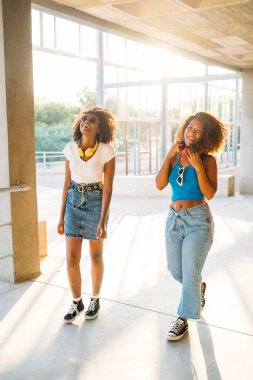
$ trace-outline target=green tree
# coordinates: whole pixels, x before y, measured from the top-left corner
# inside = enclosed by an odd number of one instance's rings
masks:
[[[89,87],[90,86],[85,86],[83,90],[77,94],[77,95],[79,102],[83,108],[92,108],[96,106],[96,92]]]
[[[76,106],[72,106],[64,103],[48,102],[44,100],[35,99],[35,106],[34,110],[35,116],[35,135],[36,151],[61,151],[68,141],[71,141],[72,135],[72,128],[73,122],[79,112],[80,107]]]
[[[79,111],[79,107],[69,105],[64,103],[54,102],[48,102],[37,99],[35,101],[35,123],[43,123],[49,126],[56,124],[73,122],[74,118],[75,118]]]

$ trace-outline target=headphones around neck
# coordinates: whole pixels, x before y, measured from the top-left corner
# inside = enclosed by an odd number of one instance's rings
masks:
[[[97,149],[98,145],[98,144],[97,140],[96,143],[94,147],[92,148],[90,147],[84,150],[82,148],[80,145],[78,147],[79,155],[81,158],[86,157],[92,157]]]

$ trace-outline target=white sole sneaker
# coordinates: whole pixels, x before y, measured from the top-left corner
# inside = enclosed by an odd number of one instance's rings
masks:
[[[93,320],[97,318],[99,314],[99,311],[97,314],[93,316],[89,316],[85,315],[85,319],[88,320]]]
[[[83,312],[84,312],[84,309],[79,312],[77,309],[77,313],[76,316],[69,320],[63,319],[64,323],[67,324],[74,322],[77,317]]]
[[[184,333],[179,336],[171,335],[167,335],[167,340],[172,341],[177,341],[183,338],[183,336],[188,332],[188,328],[185,332],[184,330]]]

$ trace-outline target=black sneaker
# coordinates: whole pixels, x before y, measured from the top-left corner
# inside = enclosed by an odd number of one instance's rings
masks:
[[[79,302],[73,301],[69,311],[64,317],[64,322],[67,323],[72,323],[76,318],[84,309],[84,307],[82,299]]]
[[[205,300],[206,284],[205,282],[201,282],[201,298],[200,307],[201,311],[203,310],[206,302]]]
[[[99,298],[91,298],[91,300],[88,308],[86,312],[85,313],[85,319],[92,320],[92,319],[96,319],[99,313],[100,307],[99,302]]]
[[[185,334],[188,330],[188,323],[183,320],[179,317],[174,323],[171,329],[168,333],[167,338],[169,340],[175,341],[181,339]]]

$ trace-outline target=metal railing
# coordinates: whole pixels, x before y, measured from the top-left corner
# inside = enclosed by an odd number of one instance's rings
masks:
[[[31,187],[29,185],[25,184],[18,184],[20,185],[16,185],[5,188],[0,188],[0,194],[4,193],[17,192],[27,191],[31,189]]]
[[[120,132],[121,138],[117,137],[115,141],[116,157],[116,175],[140,175],[153,174],[158,171],[162,161],[161,152],[161,125],[158,121],[153,122],[137,121],[121,121],[120,126],[121,130]],[[240,148],[239,143],[235,148],[228,139],[227,140],[223,151],[216,156],[218,168],[220,169],[237,166],[240,156]],[[52,166],[62,164],[65,159],[63,152],[55,151],[51,152],[47,151],[38,151],[36,154],[36,162],[38,167],[49,168]],[[142,137],[144,141],[141,141],[141,135]]]
[[[64,156],[63,152],[59,152],[53,151],[54,152],[44,151],[36,151],[36,163],[39,164],[44,167],[47,167],[48,164],[53,164],[64,161]]]

